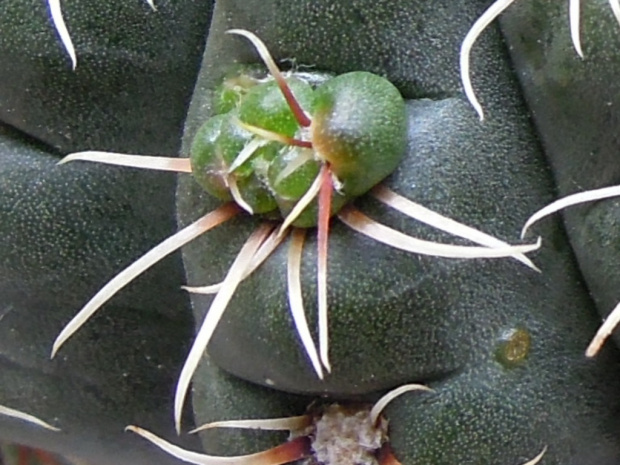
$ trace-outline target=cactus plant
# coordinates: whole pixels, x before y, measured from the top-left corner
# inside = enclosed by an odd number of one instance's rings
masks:
[[[609,345],[592,361],[582,355],[599,323],[560,223],[553,219],[537,226],[545,245],[533,259],[543,272],[538,274],[513,260],[469,261],[413,257],[355,235],[335,223],[330,231],[329,287],[332,374],[320,382],[300,350],[288,316],[285,279],[287,256],[280,249],[239,288],[209,347],[210,360],[201,364],[194,380],[194,412],[198,422],[301,414],[318,396],[373,403],[383,391],[404,382],[424,381],[434,389],[433,395],[403,394],[386,407],[392,450],[401,463],[475,461],[490,463],[519,463],[532,459],[547,445],[543,463],[614,463],[618,458],[617,380],[618,352]],[[481,125],[459,90],[456,49],[487,2],[470,2],[457,12],[451,2],[424,5],[411,2],[396,10],[389,0],[348,9],[334,2],[260,3],[218,2],[186,124],[185,150],[210,109],[215,89],[235,61],[249,61],[247,49],[223,34],[230,26],[258,30],[277,58],[291,56],[336,74],[361,69],[382,74],[395,83],[407,100],[408,146],[404,161],[385,183],[395,192],[510,242],[515,239],[528,216],[556,198],[553,182],[497,34],[489,31],[476,47],[472,73],[489,118]],[[183,253],[188,282],[199,284],[219,281],[254,225],[234,219],[192,244]],[[182,226],[216,205],[191,182],[181,177],[177,193],[177,211]],[[405,221],[366,196],[355,204],[391,226],[437,241],[445,236]],[[209,454],[243,454],[251,452],[258,438],[250,431],[243,431],[226,440],[210,440],[205,432],[204,446]],[[129,349],[145,328],[131,332],[128,325],[125,345],[102,336],[137,361],[147,346]],[[315,302],[316,268],[310,265],[300,271],[307,302]],[[121,173],[113,168],[68,166],[53,168],[65,178],[72,173]],[[165,411],[155,428],[140,420],[132,421],[166,436],[171,410],[160,404],[152,411]],[[85,144],[62,152],[92,148],[154,154],[143,147]],[[98,320],[71,344],[96,349],[87,343],[105,324]],[[211,304],[209,296],[191,296],[198,322]],[[316,263],[315,247],[304,248],[304,263]],[[505,28],[512,17],[524,9],[519,2],[506,12]],[[344,49],[338,36],[362,32]],[[63,354],[69,359],[51,362],[62,369],[75,357],[76,351]],[[210,361],[251,382],[242,381],[215,369]],[[119,440],[140,449],[140,438],[129,436]],[[310,328],[314,328],[317,308],[308,304]],[[73,293],[72,302],[84,299],[89,292]],[[176,369],[172,369],[166,385],[170,391]],[[141,453],[166,460],[146,447]],[[566,17],[566,12],[551,10],[550,16]],[[125,297],[130,307],[141,299]],[[420,51],[415,60],[409,58],[411,49]],[[46,417],[42,409],[25,409]],[[10,311],[4,320],[17,322]],[[582,28],[586,40],[591,26]],[[117,391],[121,399],[128,386]],[[439,38],[437,30],[450,31]],[[63,321],[72,313],[66,308]]]

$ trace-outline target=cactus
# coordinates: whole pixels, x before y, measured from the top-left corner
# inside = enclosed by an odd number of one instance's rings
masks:
[[[609,344],[592,360],[582,356],[599,323],[560,222],[547,220],[536,227],[544,246],[531,258],[543,273],[537,273],[512,260],[462,260],[416,257],[357,234],[334,220],[329,230],[328,293],[331,372],[320,381],[300,346],[289,311],[286,275],[290,255],[282,245],[237,288],[209,344],[209,358],[202,361],[194,378],[193,407],[197,422],[303,416],[318,398],[372,404],[385,392],[403,383],[425,382],[433,392],[401,394],[384,409],[393,456],[403,464],[471,462],[498,463],[605,463],[617,461],[620,447],[615,437],[620,420],[616,418],[618,352]],[[481,125],[459,89],[456,50],[485,5],[471,4],[457,12],[451,3],[429,7],[412,3],[394,10],[392,2],[384,1],[350,11],[339,3],[279,3],[219,2],[186,122],[184,148],[186,155],[197,129],[211,113],[218,86],[238,61],[250,61],[246,45],[223,34],[230,26],[258,30],[277,58],[288,56],[336,74],[364,70],[381,74],[397,85],[406,102],[408,144],[404,159],[379,189],[354,201],[356,207],[391,227],[432,242],[446,240],[444,233],[429,229],[376,202],[387,195],[393,207],[408,199],[512,243],[529,216],[556,198],[554,185],[496,33],[489,31],[475,49],[473,77],[488,117]],[[154,354],[154,345],[147,345],[144,333],[151,330],[162,356],[168,351],[176,357],[152,408],[160,420],[153,423],[116,416],[166,437],[171,425],[169,392],[190,340],[188,327],[179,323],[176,337],[162,337],[169,321],[150,310],[163,307],[153,298],[147,303],[148,292],[115,296],[116,307],[142,307],[142,319],[109,306],[104,313],[114,324],[97,318],[84,327],[50,365],[56,370],[74,369],[107,348],[91,342],[98,337],[114,354],[133,354],[127,363]],[[238,216],[188,245],[182,254],[189,284],[218,283],[249,234],[261,221]],[[311,231],[307,236],[298,273],[311,340],[316,340],[320,308],[315,302],[321,243]],[[201,433],[207,454],[240,455],[275,446],[284,439],[245,430],[229,434],[211,429]],[[57,167],[41,162],[59,179],[79,185],[81,178],[97,179],[99,196],[112,191],[101,184],[108,172],[135,181],[143,176],[165,184],[164,175],[120,174],[131,170],[72,164]],[[182,226],[220,205],[188,177],[179,176],[176,211]],[[62,307],[65,313],[52,326],[58,329],[98,286],[73,291],[68,301],[52,300],[51,309]],[[100,145],[95,142],[61,149],[70,152],[94,148],[116,152],[157,153],[144,145]],[[522,28],[519,14],[528,15],[525,0],[509,8],[501,21],[508,37]],[[148,183],[137,181],[130,190],[115,195],[114,205],[148,197]],[[6,130],[7,154],[27,146],[30,155],[45,149]],[[551,162],[562,193],[576,179],[560,161]],[[22,408],[49,419],[76,437],[75,423],[39,409]],[[156,241],[152,231],[124,260],[109,268],[121,269]],[[211,296],[191,295],[196,321],[201,321],[211,304]],[[36,299],[3,319],[24,338],[17,317],[39,303]],[[571,230],[567,231],[582,265],[588,260],[583,241]],[[114,441],[136,451],[141,441],[133,435],[117,436]],[[89,64],[80,52],[80,33],[71,31],[80,63],[75,73]],[[142,449],[138,460],[166,460],[153,449]],[[428,31],[449,23],[449,33],[430,41]],[[357,34],[345,50],[337,37],[345,23],[344,34]],[[134,375],[152,376],[154,366],[144,362]],[[589,188],[601,188],[611,183],[593,176]],[[51,341],[55,329],[45,325],[40,339]],[[547,9],[550,18],[567,16],[553,5]],[[132,384],[117,387],[119,405]],[[517,60],[536,47],[514,48]],[[535,120],[554,127],[541,109]],[[197,451],[196,441],[184,436],[180,441]],[[585,20],[582,33],[589,39],[593,26]],[[63,230],[72,245],[72,230],[55,225],[52,230]],[[529,57],[520,64],[522,70],[537,61]],[[539,89],[531,84],[524,91],[535,96]],[[589,286],[604,286],[586,274]],[[28,221],[17,222],[7,228],[9,233]],[[65,5],[67,24],[76,24]],[[90,376],[107,366],[97,362]],[[420,51],[415,60],[409,58],[411,48]],[[109,334],[111,323],[124,330]],[[166,6],[160,4],[157,15],[166,15]],[[443,51],[427,59],[434,46]],[[547,6],[533,1],[536,12]],[[42,268],[49,262],[32,258]],[[49,346],[36,353],[43,359]],[[102,431],[111,430],[103,417]],[[574,67],[589,68],[577,59]],[[21,339],[21,347],[36,347]],[[596,57],[587,47],[583,55]],[[113,276],[111,269],[99,283]]]

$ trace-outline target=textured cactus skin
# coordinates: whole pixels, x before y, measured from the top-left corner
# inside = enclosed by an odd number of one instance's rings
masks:
[[[146,3],[115,0],[94,6],[86,1],[75,2],[64,11],[68,27],[79,56],[76,71],[72,71],[70,61],[58,39],[49,18],[46,2],[22,0],[3,4],[0,22],[0,59],[3,64],[0,70],[0,93],[2,121],[64,152],[95,147],[145,153],[171,153],[178,142],[171,134],[178,136],[184,117],[185,104],[196,72],[213,2],[162,6],[158,13],[152,12]],[[178,24],[182,28],[171,34]]]
[[[158,154],[177,153],[187,102],[190,97],[211,12],[211,1],[161,5],[155,15],[146,3],[118,1],[94,2],[89,1],[61,2],[78,52],[78,67],[74,73],[49,19],[45,2],[22,0],[3,3],[0,7],[0,282],[0,404],[27,411],[61,427],[64,432],[55,434],[0,416],[0,437],[104,465],[123,463],[151,465],[175,463],[172,459],[140,444],[122,430],[131,419],[173,435],[170,414],[175,373],[186,352],[193,328],[187,299],[178,286],[184,281],[180,258],[169,259],[111,302],[102,319],[96,320],[74,345],[50,362],[50,348],[55,335],[81,305],[113,275],[174,230],[174,176],[99,166],[55,166],[63,153],[90,148]]]
[[[585,60],[579,60],[566,42],[556,26],[564,20],[565,5],[547,4],[543,2],[526,2],[511,11],[502,19],[502,29],[511,48],[511,56],[519,70],[519,78],[534,121],[541,134],[541,141],[553,170],[558,190],[561,195],[618,184],[620,180],[620,169],[617,130],[620,123],[620,86],[616,78],[620,69],[620,57],[616,52],[620,44],[618,26],[606,4],[597,2],[584,2],[582,16],[583,43]],[[620,245],[617,232],[620,225],[620,203],[613,199],[567,210],[564,215],[567,231],[584,277],[601,314],[605,317],[620,300]]]
[[[435,396],[404,396],[387,409],[394,452],[403,463],[512,463],[529,459],[549,444],[545,464],[609,464],[620,459],[620,447],[601,431],[620,431],[614,392],[619,388],[617,354],[611,347],[596,361],[584,361],[583,352],[598,323],[596,310],[581,279],[560,222],[551,220],[536,230],[545,237],[546,247],[535,257],[544,274],[538,275],[510,261],[458,262],[407,256],[362,238],[335,223],[330,236],[330,324],[333,373],[322,382],[315,378],[294,334],[285,299],[285,248],[275,254],[257,274],[241,285],[210,346],[211,360],[237,376],[290,392],[355,397],[406,382],[428,380],[436,390]],[[504,238],[516,236],[525,217],[554,198],[553,182],[497,35],[489,32],[476,48],[476,68],[486,71],[477,81],[488,118],[482,126],[463,99],[451,97],[450,81],[441,78],[457,74],[456,62],[434,75],[430,68],[413,82],[397,82],[409,100],[409,154],[386,185],[402,194],[432,208]],[[217,282],[256,223],[242,218],[187,247],[183,259],[192,284]],[[204,366],[195,378],[197,422],[239,417],[240,412],[225,402],[212,402],[210,392],[219,392],[212,367]],[[495,358],[502,332],[524,326],[531,336],[532,350],[519,367],[506,367]],[[180,182],[178,194],[181,224],[216,205],[198,194],[190,182]],[[186,136],[191,136],[196,121],[207,116],[212,73],[199,76],[198,104],[190,108]],[[216,7],[213,30],[244,26],[244,7],[234,2]],[[295,49],[295,40],[285,42],[287,49],[275,51],[322,68],[336,59],[328,53],[316,53],[311,45]],[[426,230],[404,223],[364,198],[357,204],[385,222],[397,224],[407,232],[434,237]],[[315,253],[312,238],[304,255],[308,265],[303,271],[312,313]],[[289,37],[280,28],[251,21],[268,44],[270,35]],[[256,437],[238,434],[235,453],[254,451]],[[195,297],[192,302],[199,322],[208,306],[209,298]],[[376,11],[366,13],[365,20],[379,25],[385,11],[380,1]],[[229,60],[246,60],[242,45],[225,49]],[[215,33],[207,43],[207,53],[227,46]],[[353,53],[345,63],[362,69],[369,65]],[[312,32],[296,24],[293,35],[300,42]],[[315,48],[343,53],[339,48],[329,47],[329,32]],[[383,51],[387,56],[400,57],[400,41]],[[266,406],[260,416],[273,417],[280,408]],[[412,43],[416,28],[401,37],[403,45]],[[434,12],[414,11],[431,16],[414,19],[431,25]],[[217,450],[217,439],[204,439],[207,450]],[[273,15],[296,16],[273,5]],[[475,17],[464,17],[463,35]],[[400,76],[397,64],[386,73]],[[581,398],[591,399],[585,414]],[[438,61],[452,56],[449,46]],[[249,384],[237,390],[242,398]],[[430,93],[431,83],[441,88]],[[257,386],[253,395],[266,391]]]
[[[171,390],[192,334],[185,298],[173,289],[184,281],[177,262],[160,266],[113,301],[52,363],[47,360],[51,341],[64,322],[109,277],[172,230],[172,180],[169,176],[84,165],[53,167],[60,154],[52,150],[103,149],[174,154],[209,17],[207,3],[177,5],[179,15],[161,5],[157,19],[171,18],[156,35],[136,34],[137,48],[165,51],[171,38],[195,48],[165,55],[183,60],[171,65],[173,79],[140,80],[124,75],[129,87],[106,85],[98,67],[112,57],[98,52],[73,76],[59,43],[37,36],[52,30],[39,1],[14,2],[23,16],[32,9],[40,16],[36,31],[19,29],[13,15],[1,15],[0,117],[3,123],[0,148],[1,273],[0,400],[54,420],[67,431],[57,436],[0,417],[0,436],[103,463],[174,463],[121,429],[134,421],[172,439]],[[566,11],[534,0],[520,0],[502,22],[529,106],[523,101],[496,31],[489,31],[476,47],[474,81],[489,119],[481,126],[460,93],[456,51],[469,26],[488,1],[452,2],[358,2],[324,0],[298,1],[219,1],[186,125],[185,145],[208,113],[213,89],[234,63],[256,61],[248,44],[222,33],[230,27],[245,27],[258,33],[278,58],[290,57],[335,73],[363,69],[387,76],[409,100],[411,154],[389,184],[417,201],[512,241],[527,215],[556,196],[536,135],[540,134],[561,193],[616,181],[613,141],[606,128],[617,119],[615,111],[617,64],[614,57],[616,29],[607,10],[586,11],[595,18],[605,14],[597,30],[605,37],[593,38],[591,20],[582,25],[588,61],[577,61],[566,33]],[[348,289],[358,281],[349,275],[355,257],[344,253],[343,241],[357,241],[376,263],[390,262],[390,270],[372,275],[373,283],[398,271],[394,288],[404,286],[412,306],[398,307],[402,319],[415,317],[416,331],[430,333],[431,319],[442,314],[413,314],[421,295],[437,309],[452,309],[452,317],[444,321],[445,347],[428,354],[428,344],[384,327],[381,335],[383,363],[347,367],[339,361],[326,385],[332,392],[360,394],[418,379],[429,382],[437,391],[433,397],[402,396],[388,408],[394,452],[405,463],[522,463],[549,445],[545,464],[606,465],[619,463],[618,353],[611,345],[593,362],[581,355],[599,321],[558,220],[549,220],[536,231],[545,236],[546,248],[535,258],[545,273],[540,276],[511,261],[462,263],[405,256],[360,239],[336,226],[331,244],[330,275],[337,288]],[[300,412],[315,397],[276,392],[233,378],[205,362],[195,380],[194,412],[197,422],[245,416],[266,417]],[[615,238],[616,212],[614,201],[567,215],[568,232],[593,298],[604,313],[616,302],[616,252],[606,243]],[[263,366],[280,372],[281,388],[322,392],[291,331],[283,299],[282,251],[267,265],[281,277],[273,284],[278,302],[273,309],[282,346],[252,352],[281,362]],[[185,263],[192,285],[218,281],[253,224],[241,218],[185,251]],[[240,355],[222,343],[225,334],[245,338],[246,327],[262,314],[255,307],[246,324],[239,306],[261,282],[259,274],[240,293],[212,347],[213,359],[262,383],[264,376],[238,364]],[[522,364],[509,370],[496,361],[497,342],[505,328],[526,327],[532,335],[532,351]],[[566,88],[561,101],[553,91],[554,61],[541,69],[531,55],[545,49],[534,39],[540,30],[565,38],[559,52],[571,66],[562,72]],[[210,453],[241,453],[275,444],[283,438],[234,432],[228,440],[203,438]],[[181,223],[213,206],[182,180],[177,195]],[[148,6],[118,1],[94,17],[139,17],[141,23]],[[336,310],[330,315],[335,356],[346,351],[341,342],[351,328],[342,323],[346,312]],[[65,6],[74,19],[89,12],[84,1]],[[10,124],[44,143],[34,144],[5,125]],[[375,203],[362,203],[387,221],[400,221],[396,216],[382,216]],[[64,223],[47,220],[56,208],[67,216]],[[203,316],[207,301],[194,300],[195,316]],[[89,25],[74,30],[75,41],[88,36]],[[209,240],[217,245],[217,254],[202,255]],[[84,244],[91,244],[89,261],[80,261]],[[392,362],[379,381],[369,375]],[[187,66],[183,88],[176,73]],[[196,439],[174,439],[197,448]],[[79,100],[67,110],[68,94]],[[130,110],[122,101],[143,102]],[[102,235],[106,227],[118,231],[118,235]],[[38,89],[21,95],[26,83]],[[560,102],[570,110],[557,117]],[[313,264],[303,273],[313,281]],[[370,317],[391,321],[374,310]],[[27,48],[32,35],[39,49]],[[356,34],[353,41],[334,34]],[[32,191],[40,180],[48,188]],[[49,63],[32,56],[53,56]],[[527,118],[532,108],[536,129]],[[410,361],[412,352],[425,366]],[[448,431],[459,441],[446,442]],[[526,50],[522,36],[533,41]],[[592,136],[580,143],[577,134]]]

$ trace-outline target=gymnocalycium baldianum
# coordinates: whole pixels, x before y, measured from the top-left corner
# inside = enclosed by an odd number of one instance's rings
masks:
[[[330,371],[327,320],[327,271],[329,224],[333,216],[354,230],[384,244],[412,253],[451,258],[492,258],[511,257],[535,270],[535,266],[524,254],[540,247],[540,242],[515,246],[438,214],[390,190],[380,184],[400,163],[406,147],[407,126],[403,99],[397,89],[386,79],[366,72],[353,72],[328,79],[315,86],[301,75],[280,72],[263,41],[247,30],[232,30],[228,33],[244,36],[253,44],[270,72],[270,77],[262,80],[243,76],[225,82],[221,88],[220,113],[213,116],[197,131],[189,159],[167,158],[92,151],[70,154],[61,163],[79,160],[191,174],[202,187],[225,203],[159,244],[112,279],[85,305],[65,327],[54,342],[52,355],[112,296],[138,275],[166,256],[202,234],[236,216],[246,214],[259,215],[265,219],[241,249],[221,283],[187,290],[192,292],[216,294],[184,365],[176,389],[174,418],[179,431],[182,409],[192,376],[236,288],[289,236],[287,281],[289,305],[299,338],[318,377]],[[477,244],[473,246],[451,245],[416,239],[372,219],[350,204],[353,199],[366,194],[409,217]],[[319,348],[315,346],[305,317],[300,274],[302,251],[307,230],[317,230],[317,293]]]
[[[242,201],[240,204],[243,202],[244,198],[243,200],[243,196],[238,196]],[[506,2],[502,2],[505,6],[506,5],[507,8],[508,4],[507,2]],[[233,194],[237,194],[235,193],[230,192],[228,193],[232,196]],[[609,3],[612,3],[612,7],[613,5],[613,3],[611,2]],[[243,209],[243,205],[241,205],[242,207]],[[500,3],[500,2],[496,2],[499,3]],[[511,1],[510,3],[512,3]]]

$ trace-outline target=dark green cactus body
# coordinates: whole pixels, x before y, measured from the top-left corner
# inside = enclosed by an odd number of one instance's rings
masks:
[[[106,309],[108,316],[86,329],[83,339],[54,361],[50,360],[50,343],[72,314],[99,287],[146,250],[175,232],[175,177],[167,173],[154,173],[88,164],[56,166],[63,154],[88,149],[112,150],[117,152],[175,154],[180,149],[180,138],[210,22],[213,2],[159,3],[156,13],[143,1],[114,0],[98,3],[82,0],[60,2],[79,59],[75,72],[51,22],[48,2],[17,1],[0,5],[0,207],[0,403],[48,420],[64,430],[59,435],[0,414],[1,440],[46,449],[93,464],[170,465],[159,451],[143,447],[122,430],[131,421],[172,433],[169,408],[176,367],[181,364],[193,331],[189,300],[179,286],[185,278],[180,256],[166,262],[117,297]]]
[[[551,2],[525,2],[517,4],[502,20],[502,28],[510,47],[511,57],[520,70],[518,75],[551,166],[561,196],[620,184],[620,146],[618,136],[620,124],[620,83],[617,78],[620,73],[620,35],[616,18],[607,2],[583,2],[581,13],[581,40],[583,45],[584,59],[578,57],[568,37],[565,4]],[[620,204],[616,198],[589,203],[564,210],[562,214],[567,226],[567,231],[583,274],[601,315],[605,318],[620,301]],[[615,331],[616,344],[620,341],[619,332]]]
[[[288,310],[286,290],[286,248],[281,248],[251,277],[240,285],[209,347],[209,361],[250,382],[237,389],[227,384],[225,397],[252,399],[252,418],[280,416],[292,393],[306,395],[309,403],[318,398],[358,400],[406,382],[426,382],[436,393],[404,395],[386,409],[395,456],[405,465],[471,463],[499,464],[526,463],[548,445],[543,464],[609,465],[620,461],[619,379],[618,352],[610,346],[597,360],[585,360],[583,352],[599,323],[559,222],[550,220],[539,228],[546,245],[534,259],[544,273],[534,273],[513,261],[458,261],[413,257],[357,235],[335,221],[331,224],[329,244],[329,312],[332,372],[320,381],[314,374],[296,336]],[[272,27],[273,16],[258,25],[243,22],[247,6],[221,4],[213,27],[223,29],[236,17],[235,26],[260,30],[265,43],[285,43],[278,54],[339,71],[382,68],[367,57],[397,57],[382,69],[407,95],[408,149],[404,159],[385,183],[398,193],[435,210],[510,241],[530,214],[555,198],[551,175],[520,97],[499,37],[492,33],[477,45],[477,64],[473,73],[484,78],[478,92],[488,117],[483,125],[465,102],[452,78],[459,75],[453,51],[459,48],[462,37],[487,4],[455,10],[452,2],[434,2],[432,8],[413,2],[393,15],[392,2],[380,1],[364,11],[363,20],[398,38],[385,50],[385,41],[357,26],[350,29],[351,46],[344,51],[338,45],[343,25],[360,18],[340,7],[338,18],[322,16],[322,29],[318,32],[309,17],[334,3],[318,1],[310,7],[273,1],[271,12],[278,18],[301,18],[295,23]],[[207,283],[219,280],[256,222],[238,222],[212,232],[209,238],[190,245],[183,255],[190,280]],[[233,404],[218,402],[223,391],[212,370],[203,363],[195,378],[195,409],[199,422],[243,417]],[[411,235],[440,240],[448,238],[407,221],[364,196],[356,200],[356,208]],[[315,328],[316,235],[308,234],[302,277],[310,327]],[[188,183],[179,184],[179,211],[183,224],[215,205]],[[229,450],[239,454],[253,451],[252,433],[237,432]],[[196,319],[201,320],[211,300],[207,296],[193,296]],[[197,105],[192,107],[188,127],[205,116]],[[434,49],[437,35],[428,34],[432,25],[443,31],[441,49]],[[318,33],[332,39],[332,47],[313,42]],[[242,45],[229,51],[231,62],[243,57]],[[432,49],[432,61],[408,60],[412,48],[423,60]],[[216,440],[204,438],[208,451],[219,452]],[[206,75],[197,87],[209,89]],[[452,42],[448,39],[454,30],[460,31]],[[443,27],[446,15],[450,16],[449,28]],[[321,110],[317,100],[314,119]]]
[[[201,34],[207,27],[209,9],[190,2],[181,8],[162,1],[156,13],[140,2],[62,2],[81,62],[74,73],[53,34],[45,2],[6,1],[0,47],[5,62],[2,72],[2,226],[2,379],[1,401],[58,422],[65,432],[55,436],[1,417],[2,438],[55,449],[95,463],[136,463],[169,463],[168,457],[121,430],[132,420],[181,442],[171,430],[169,396],[190,338],[176,268],[160,267],[113,302],[62,357],[49,362],[49,342],[71,314],[102,282],[172,231],[171,216],[163,209],[173,177],[98,166],[55,167],[55,146],[66,152],[88,148],[143,153],[173,153],[201,50]],[[620,463],[619,353],[611,344],[594,360],[582,354],[599,323],[588,290],[604,312],[617,303],[618,202],[610,201],[571,211],[565,218],[581,268],[576,266],[559,221],[549,220],[535,231],[543,235],[545,249],[533,258],[544,272],[538,275],[511,261],[463,262],[412,257],[353,234],[333,220],[329,248],[331,357],[334,371],[322,382],[315,378],[294,333],[286,302],[286,248],[282,248],[250,279],[242,283],[194,381],[196,422],[300,414],[317,399],[374,400],[374,391],[413,381],[427,382],[436,392],[402,396],[387,408],[392,446],[402,465],[467,463],[501,465],[524,463],[548,445],[543,465],[606,465]],[[219,2],[187,124],[186,146],[209,114],[234,112],[250,89],[263,83],[251,74],[223,90],[219,101],[213,91],[234,65],[252,60],[247,44],[224,35],[225,28],[242,27],[259,32],[275,54],[338,73],[366,69],[394,81],[408,101],[408,152],[387,185],[411,199],[512,242],[526,217],[556,197],[555,187],[537,140],[544,141],[561,194],[617,182],[618,32],[606,2],[582,2],[585,60],[578,59],[569,41],[565,2],[519,1],[508,11],[503,24],[514,62],[509,61],[500,37],[489,30],[475,48],[473,78],[488,119],[481,125],[461,95],[456,53],[466,32],[490,1],[455,1],[224,0]],[[187,248],[184,258],[188,279],[193,285],[219,281],[258,220],[242,216]],[[280,174],[302,149],[288,147],[289,153],[270,157],[258,153],[237,171],[279,189],[278,210],[291,207],[319,171],[317,161],[306,162],[286,178]],[[179,180],[178,213],[183,224],[222,204],[188,178]],[[208,453],[251,453],[264,447],[263,432],[216,431],[229,441],[204,439]],[[355,204],[372,216],[412,234],[445,240],[362,197]],[[306,303],[315,301],[315,235],[309,232],[302,273]],[[196,320],[202,319],[211,298],[193,297]],[[525,106],[512,71],[521,78],[529,106]],[[212,368],[215,362],[251,383]],[[33,149],[25,133],[47,144]],[[316,308],[306,308],[314,328]],[[268,445],[287,440],[282,434]]]

